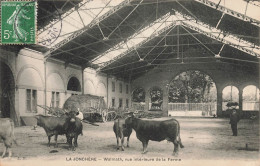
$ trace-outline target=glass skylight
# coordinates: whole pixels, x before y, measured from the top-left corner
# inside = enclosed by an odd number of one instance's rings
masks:
[[[182,20],[183,25],[184,25],[188,27],[209,37],[215,39],[231,46],[251,55],[259,57],[260,55],[260,47],[255,45],[252,43],[239,38],[233,35],[229,34],[225,34],[220,30],[216,28],[210,26],[199,21],[197,21],[193,18],[189,16],[184,15],[176,11],[175,13],[176,17],[180,20]]]
[[[47,26],[40,30],[39,30],[38,34],[38,39],[39,43],[38,44],[52,49],[56,47],[57,48],[61,46],[61,45],[69,41],[68,39],[72,38],[76,35],[75,32],[80,33],[84,32],[84,28],[86,28],[92,23],[94,23],[103,16],[107,14],[110,10],[116,7],[120,4],[122,3],[127,4],[126,1],[112,0],[83,0],[83,2],[79,3],[78,7],[79,6],[78,10],[72,9],[61,16],[62,19],[55,22],[52,22]]]
[[[156,21],[129,37],[127,41],[123,42],[120,43],[115,46],[99,56],[92,61],[93,64],[101,64],[109,61],[112,60],[118,56],[126,51],[135,47],[142,42],[153,35],[156,36],[163,29],[173,23],[174,16],[169,14],[171,13],[170,12],[158,19]]]
[[[222,0],[220,3],[220,5],[227,8],[242,14],[245,14],[247,16],[260,21],[260,8],[257,6],[250,3],[247,4],[247,2],[243,0]],[[217,4],[219,3],[219,0],[208,0]]]
[[[216,5],[219,3],[217,10],[219,10],[225,13],[227,13],[236,17],[243,20],[250,21],[251,23],[255,25],[260,26],[260,22],[259,24],[260,18],[260,3],[256,1],[249,1],[249,3],[248,4],[246,0],[194,0],[196,1],[204,4],[215,9],[216,9]],[[251,18],[255,20],[252,22],[251,22]],[[256,20],[258,22],[253,22]],[[220,8],[223,7],[225,8]]]
[[[182,25],[199,32],[209,37],[222,42],[249,54],[256,56],[260,56],[260,47],[254,45],[254,44],[239,38],[233,35],[227,34],[224,38],[224,34],[220,29],[215,28],[196,20],[190,16],[184,15],[176,11],[175,10],[175,15],[171,15],[167,14],[158,20],[156,20],[153,24],[146,27],[140,31],[136,33],[127,40],[126,43],[122,42],[107,51],[99,56],[91,63],[98,64],[102,67],[104,67],[112,62],[119,57],[126,54],[130,50],[135,47],[140,43],[148,38],[153,34],[155,34],[170,24],[175,23]]]
[[[162,33],[169,29],[177,24],[187,27],[214,39],[222,42],[254,56],[260,57],[260,48],[249,42],[229,34],[225,34],[220,30],[203,23],[191,17],[175,11],[175,15],[168,13],[142,29],[135,33],[126,40],[121,42],[100,55],[91,62],[100,66],[101,68],[111,63],[115,60],[124,56],[130,51],[135,49]],[[49,24],[53,26],[47,26],[43,29],[39,30],[38,36],[39,44],[50,48],[50,52],[51,52],[65,44],[82,33],[87,29],[95,25],[100,21],[107,17],[129,3],[130,0],[121,1],[117,0],[83,0],[83,2],[79,3],[79,7],[77,10],[74,8],[62,15],[62,21],[58,21]],[[201,3],[212,2],[221,6],[247,16],[256,20],[260,20],[260,11],[259,13],[260,6],[256,3],[248,3],[242,0],[221,0],[223,1],[215,0],[195,0]],[[214,7],[209,4],[205,4],[209,6]]]

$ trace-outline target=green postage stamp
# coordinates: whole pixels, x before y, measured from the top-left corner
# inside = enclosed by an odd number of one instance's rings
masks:
[[[37,31],[36,22],[37,2],[35,1],[1,1],[1,44],[36,44],[36,29]]]

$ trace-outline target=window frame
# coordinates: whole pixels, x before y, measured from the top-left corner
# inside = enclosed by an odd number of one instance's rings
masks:
[[[115,97],[113,97],[111,101],[111,106],[114,107],[115,107]]]
[[[116,90],[115,86],[115,82],[113,80],[112,82],[112,86],[111,84],[112,88],[112,92],[115,92],[115,88]]]
[[[126,84],[126,94],[130,93],[129,92],[129,86],[130,85]]]
[[[37,90],[35,89],[26,89],[26,100],[25,98],[26,102],[25,100],[26,104],[26,112],[33,113],[37,113]]]
[[[51,104],[52,108],[59,108],[60,104],[60,92],[54,91],[52,91]]]
[[[123,91],[123,87],[122,83],[119,83],[119,92],[122,93]]]
[[[118,107],[121,108],[123,107],[123,100],[124,99],[120,98],[119,99]],[[121,106],[120,107],[120,105],[121,105]]]
[[[129,99],[127,97],[126,102],[126,106],[125,104],[126,108],[129,108]]]

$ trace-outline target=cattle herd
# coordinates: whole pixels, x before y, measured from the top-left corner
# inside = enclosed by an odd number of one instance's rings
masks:
[[[129,147],[129,139],[133,128],[136,133],[136,137],[142,142],[143,148],[143,153],[147,153],[147,148],[149,140],[156,141],[161,141],[166,140],[173,143],[174,147],[173,154],[176,155],[178,154],[179,144],[182,149],[184,147],[181,141],[180,134],[180,126],[179,122],[175,119],[171,118],[172,119],[163,120],[159,119],[155,120],[143,119],[138,118],[136,113],[130,112],[126,118],[118,118],[114,120],[113,130],[115,134],[117,142],[117,150],[119,150],[119,144],[121,141],[121,150],[124,151],[124,137],[127,137],[127,147]],[[55,147],[57,147],[57,141],[58,135],[66,135],[68,145],[70,149],[74,150],[78,146],[77,139],[80,134],[83,135],[82,131],[83,127],[81,120],[77,116],[79,112],[70,111],[66,113],[60,117],[37,115],[35,117],[37,120],[37,125],[43,127],[45,131],[48,138],[48,146],[50,146],[51,137],[55,135]],[[12,155],[12,149],[11,151],[12,144],[16,142],[14,134],[14,123],[11,119],[7,118],[0,118],[0,136],[4,143],[5,147],[2,157],[4,157],[8,149],[10,158]]]

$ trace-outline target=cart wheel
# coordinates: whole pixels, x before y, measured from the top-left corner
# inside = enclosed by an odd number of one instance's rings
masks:
[[[102,118],[103,122],[106,122],[108,117],[107,112],[108,111],[103,110],[101,116],[102,114]]]

